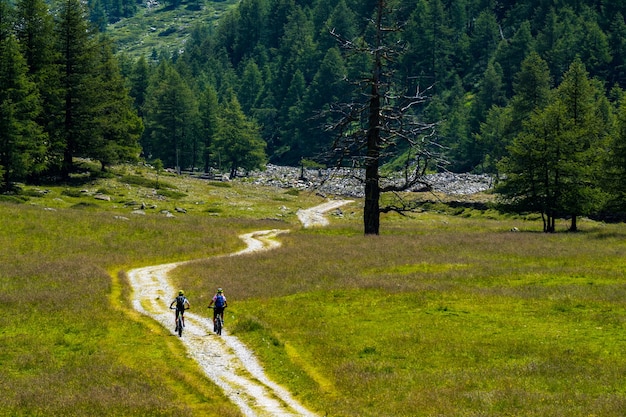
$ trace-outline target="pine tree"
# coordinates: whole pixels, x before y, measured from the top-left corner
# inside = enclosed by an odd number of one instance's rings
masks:
[[[60,52],[59,67],[60,71],[62,108],[61,115],[62,124],[59,136],[62,141],[62,152],[63,156],[62,169],[63,176],[67,177],[73,168],[73,158],[82,154],[89,148],[93,123],[91,107],[94,103],[89,87],[93,73],[95,42],[86,19],[86,11],[83,4],[78,0],[62,0],[56,13],[55,31],[56,30],[57,47]]]
[[[197,151],[197,147],[200,125],[197,101],[189,86],[172,66],[162,63],[154,74],[149,87],[144,111],[147,137],[144,143],[144,149],[149,159],[160,158],[166,167],[175,167],[179,170],[183,167],[191,167]]]
[[[43,160],[45,135],[35,120],[40,111],[39,95],[35,84],[28,79],[26,62],[22,56],[16,38],[11,34],[4,33],[0,35],[0,170],[2,174],[0,181],[0,188],[5,191],[13,187],[15,181],[22,180],[28,175],[39,173],[43,168],[41,161]],[[2,13],[0,9],[0,23],[2,20]]]
[[[130,76],[130,94],[134,99],[134,105],[139,116],[143,119],[144,113],[144,107],[148,88],[150,80],[150,68],[145,57],[141,56],[135,63]]]
[[[94,128],[91,133],[92,139],[89,147],[86,151],[84,156],[92,157],[100,162],[103,170],[114,163],[133,161],[137,160],[140,151],[139,138],[143,130],[142,122],[133,106],[132,100],[126,87],[119,68],[108,41],[102,39],[99,43],[99,61],[95,71],[96,76],[90,84],[91,93],[95,98],[91,111],[94,122]]]
[[[481,123],[480,130],[476,137],[485,153],[484,167],[489,172],[497,172],[496,163],[507,154],[506,149],[511,143],[514,137],[520,134],[523,128],[523,123],[529,119],[533,113],[546,107],[549,103],[551,80],[547,63],[535,52],[531,52],[521,65],[521,70],[516,74],[513,89],[515,94],[506,107],[496,106],[491,108],[488,112],[485,122]]]
[[[258,66],[254,60],[248,60],[244,68],[241,80],[241,85],[238,91],[238,98],[243,110],[247,114],[251,114],[263,90],[264,86],[261,72]]]
[[[230,178],[235,178],[239,169],[252,170],[261,168],[266,164],[265,144],[260,135],[260,128],[254,121],[246,117],[241,108],[235,95],[232,94],[230,100],[222,104],[222,109],[219,120],[219,129],[214,144],[214,149],[219,155],[221,161],[224,165],[229,166],[230,174]]]
[[[555,91],[551,101],[546,107],[532,113],[523,130],[515,139],[509,149],[509,156],[501,163],[501,172],[506,175],[506,180],[497,188],[503,197],[516,205],[518,210],[540,211],[544,220],[544,232],[554,232],[556,217],[569,215],[571,219],[570,231],[577,231],[577,216],[591,212],[599,204],[599,194],[597,172],[600,154],[609,119],[603,109],[604,100],[596,85],[590,82],[585,68],[580,60],[575,60],[565,74],[562,82]]]
[[[203,139],[203,149],[204,171],[205,173],[209,173],[211,165],[212,149],[219,126],[219,102],[217,92],[213,86],[209,84],[202,95],[199,102],[199,109],[201,124],[201,139]]]

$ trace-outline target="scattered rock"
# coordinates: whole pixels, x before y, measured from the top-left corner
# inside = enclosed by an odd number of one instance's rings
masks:
[[[323,196],[332,195],[357,198],[362,198],[364,194],[363,180],[364,176],[364,170],[340,169],[305,169],[303,174],[301,168],[280,166],[269,164],[265,171],[254,171],[249,173],[245,180],[254,184],[284,188],[294,188],[299,190],[314,189],[318,195]],[[455,195],[469,195],[485,191],[493,187],[493,179],[490,175],[462,174],[446,172],[426,175],[424,181],[407,190],[412,192],[435,191]],[[401,184],[401,178],[383,180],[381,185],[394,184]]]
[[[94,199],[105,201],[111,201],[111,197],[107,195],[103,194],[96,194],[95,196],[94,194]]]

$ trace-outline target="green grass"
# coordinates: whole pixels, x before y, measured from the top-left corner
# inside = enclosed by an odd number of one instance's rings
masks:
[[[217,286],[224,287],[230,303],[225,326],[254,349],[270,375],[320,415],[349,416],[623,416],[626,412],[626,332],[626,228],[581,220],[581,233],[542,234],[540,220],[466,209],[457,213],[440,210],[382,218],[381,237],[363,237],[359,201],[343,208],[344,217],[333,217],[330,227],[302,230],[295,214],[298,208],[313,206],[323,201],[311,193],[256,188],[244,183],[214,183],[173,176],[159,178],[181,196],[166,197],[149,186],[154,173],[135,167],[121,167],[104,176],[86,176],[77,185],[27,187],[11,201],[0,202],[0,301],[4,317],[0,330],[0,416],[92,415],[240,415],[186,355],[180,341],[154,322],[134,312],[124,272],[132,267],[231,253],[243,247],[236,235],[262,229],[291,229],[277,238],[284,244],[274,251],[236,257],[211,258],[176,269],[174,281],[188,293],[196,313],[202,313]],[[145,215],[130,214],[142,202],[146,203]],[[92,198],[96,191],[111,196],[110,202]],[[160,210],[175,212],[175,218],[166,218]],[[129,176],[147,178],[147,182],[127,180]],[[184,207],[186,215],[173,211]]]
[[[626,412],[626,356],[623,352],[626,318],[626,232],[623,225],[604,225],[586,221],[581,234],[510,233],[512,225],[539,230],[542,225],[515,219],[490,220],[444,216],[422,213],[409,219],[385,218],[382,237],[362,238],[358,222],[347,220],[325,229],[280,235],[284,245],[276,251],[242,258],[224,258],[180,269],[179,277],[198,293],[209,295],[215,286],[225,287],[232,301],[226,325],[258,352],[274,377],[317,410],[332,410],[332,415],[351,416],[521,415],[528,416],[621,416]]]
[[[199,180],[170,177],[176,188],[185,192],[185,197],[173,201],[156,193],[154,189],[128,183],[123,166],[118,173],[106,178],[87,180],[78,185],[27,187],[12,203],[0,202],[0,301],[3,311],[0,335],[0,416],[15,416],[178,415],[237,416],[239,412],[187,357],[180,342],[166,330],[134,312],[129,303],[130,291],[123,272],[132,267],[224,254],[243,247],[237,236],[240,230],[256,230],[275,225],[277,221],[263,218],[281,214],[280,203],[269,200],[256,205],[257,211],[238,211],[223,202],[224,196],[213,192],[216,188],[227,190],[239,207],[246,198],[260,199],[262,192],[233,187],[225,189]],[[157,208],[145,210],[146,215],[134,215],[129,201],[153,203]],[[226,213],[217,216],[204,212],[203,205],[222,203]],[[188,212],[168,219],[159,210],[184,207]],[[96,200],[92,193],[104,191],[113,198],[109,201]],[[296,220],[294,214],[284,216],[280,224]],[[275,193],[281,199],[282,190]]]
[[[144,3],[139,7],[135,16],[121,20],[107,27],[107,32],[116,43],[118,51],[135,58],[142,56],[149,57],[155,49],[157,52],[166,51],[170,54],[182,50],[194,27],[198,25],[207,26],[215,24],[224,12],[230,9],[236,2],[229,0],[223,1],[208,1],[200,2],[200,10],[190,6],[187,2],[177,8],[173,8],[162,2],[156,7],[148,9]]]

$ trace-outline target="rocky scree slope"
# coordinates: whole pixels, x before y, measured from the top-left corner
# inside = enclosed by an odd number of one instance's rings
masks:
[[[364,171],[345,169],[306,169],[273,165],[269,164],[264,171],[253,171],[249,173],[241,180],[248,181],[254,184],[284,188],[293,188],[301,190],[315,190],[319,193],[354,198],[360,198],[364,197],[363,183]],[[429,174],[424,177],[424,182],[417,185],[408,190],[409,192],[430,191],[457,196],[470,195],[487,191],[493,187],[493,177],[485,174],[480,175],[472,174],[458,174],[445,172],[443,173]]]

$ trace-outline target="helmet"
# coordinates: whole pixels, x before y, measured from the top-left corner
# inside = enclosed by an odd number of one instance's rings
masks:
[[[183,290],[179,290],[179,295],[184,295],[184,294]]]
[[[219,293],[223,293],[223,292],[222,288],[218,288],[217,292]]]

